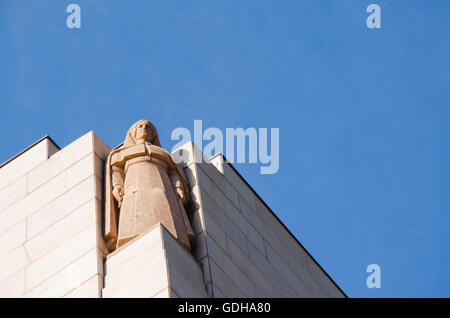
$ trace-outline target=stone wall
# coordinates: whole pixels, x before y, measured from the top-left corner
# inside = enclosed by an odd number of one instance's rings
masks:
[[[201,267],[189,252],[159,223],[155,226],[107,256],[105,264],[105,286],[101,295],[105,298],[124,298],[128,297],[149,298],[190,298],[207,297]]]
[[[173,154],[177,157],[185,156],[184,168],[188,178],[191,194],[196,204],[191,218],[196,236],[192,253],[202,265],[208,293],[211,297],[346,297],[340,290],[246,183],[230,164],[224,162],[222,155],[215,155],[210,161],[203,157],[201,151],[189,142]],[[203,161],[198,163],[200,157]]]
[[[101,233],[103,182],[103,167],[109,148],[92,131],[59,151],[49,138],[44,138],[0,168],[0,297],[103,297],[121,297],[199,297],[206,295],[213,297],[346,297],[234,169],[219,153],[208,161],[191,141],[174,152],[174,156],[188,155],[183,164],[190,188],[191,202],[188,212],[196,236],[192,246],[192,259],[162,226],[157,235],[145,234],[131,245],[108,256]],[[131,273],[123,276],[122,269],[132,266],[146,273],[147,283],[143,284]],[[166,274],[152,280],[152,270],[145,266],[153,259]],[[148,287],[151,282],[155,283],[154,290]],[[104,267],[108,274],[104,279]]]
[[[92,131],[91,132],[59,151],[49,138],[45,138],[13,160],[0,168],[0,297],[69,297],[73,296],[100,297],[103,280],[103,269],[104,243],[100,236],[103,166],[102,161],[110,150]]]

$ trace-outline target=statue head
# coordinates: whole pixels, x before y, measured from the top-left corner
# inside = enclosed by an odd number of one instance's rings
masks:
[[[123,146],[126,147],[141,143],[148,142],[154,145],[161,147],[157,131],[153,124],[147,120],[140,120],[132,125],[128,131]]]

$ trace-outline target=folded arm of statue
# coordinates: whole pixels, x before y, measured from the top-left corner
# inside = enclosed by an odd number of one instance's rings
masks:
[[[121,206],[124,194],[124,173],[122,168],[116,166],[112,166],[112,184],[113,188],[112,193],[114,197],[118,204],[119,209]]]
[[[188,196],[187,194],[188,192],[187,185],[183,180],[184,175],[182,176],[180,175],[180,171],[179,171],[176,166],[174,169],[169,170],[169,177],[171,181],[172,185],[176,192],[180,197],[183,203],[183,204],[187,204],[188,200]]]

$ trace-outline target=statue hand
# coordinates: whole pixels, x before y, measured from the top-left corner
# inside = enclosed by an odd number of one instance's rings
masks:
[[[176,191],[178,195],[182,200],[182,201],[185,205],[186,201],[186,197],[183,189],[179,187],[178,188],[177,186]]]
[[[116,186],[115,186],[112,192],[113,195],[118,203],[118,207],[120,208],[121,206],[124,194],[124,191],[122,186],[118,185]]]

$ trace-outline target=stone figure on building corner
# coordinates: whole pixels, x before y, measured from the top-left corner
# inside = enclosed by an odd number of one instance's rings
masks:
[[[194,236],[184,205],[188,203],[189,195],[186,177],[181,166],[174,162],[170,153],[162,148],[155,127],[147,120],[140,120],[131,126],[126,136],[124,143],[111,151],[106,162],[105,175],[105,198],[104,237],[110,251],[112,251],[151,228],[158,223],[163,224],[172,235],[185,247],[190,250],[190,241]]]

